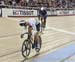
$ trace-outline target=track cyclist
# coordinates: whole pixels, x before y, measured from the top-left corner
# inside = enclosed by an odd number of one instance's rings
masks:
[[[32,43],[32,48],[35,48],[34,40],[35,42],[36,40],[37,35],[41,36],[40,35],[40,21],[36,18],[30,18],[27,20],[21,20],[20,22],[20,26],[23,26],[25,31],[26,29],[25,28],[29,29],[28,30],[28,33],[31,33]],[[22,34],[21,33],[21,38],[23,38],[24,34],[24,30]]]
[[[41,27],[42,25],[43,29],[46,28],[46,22],[47,16],[47,12],[46,8],[42,7],[38,10],[38,17],[40,21],[41,19],[41,25],[42,23]],[[42,29],[40,30],[44,31]]]

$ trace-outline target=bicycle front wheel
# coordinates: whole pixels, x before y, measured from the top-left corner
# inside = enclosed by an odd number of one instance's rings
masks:
[[[25,59],[28,55],[29,56],[31,49],[31,45],[29,41],[30,40],[25,40],[22,45],[22,51],[21,49],[22,53],[22,55]]]

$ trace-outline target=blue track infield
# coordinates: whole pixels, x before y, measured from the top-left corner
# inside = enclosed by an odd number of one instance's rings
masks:
[[[71,45],[67,45],[67,46],[60,49],[56,51],[49,54],[45,55],[42,57],[35,59],[34,62],[64,62],[64,60],[66,60],[74,54],[75,56],[75,44],[69,44]],[[68,60],[68,62],[69,62],[69,61]],[[74,60],[74,62],[75,62],[75,61]]]

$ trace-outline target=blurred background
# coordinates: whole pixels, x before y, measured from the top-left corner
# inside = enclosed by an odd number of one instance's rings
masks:
[[[75,8],[75,0],[0,0],[0,7],[8,7],[12,6],[10,7],[20,6],[24,6],[21,8],[26,7],[40,7],[41,6],[55,8]],[[9,6],[9,5],[10,5],[11,6]]]

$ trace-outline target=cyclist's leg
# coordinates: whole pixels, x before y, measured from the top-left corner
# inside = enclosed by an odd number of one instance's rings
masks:
[[[40,14],[39,16],[38,14],[38,19],[41,20]]]
[[[42,16],[41,27],[41,31],[43,34],[44,26],[44,16]]]
[[[46,27],[46,23],[47,15],[45,15],[44,18],[44,29]]]
[[[34,40],[35,50],[36,48],[39,49],[40,48],[40,44],[41,42],[39,40],[39,36],[41,35],[40,30],[40,23],[36,25],[36,28],[37,30],[34,35]]]
[[[32,26],[30,26],[28,27],[28,33],[29,33],[29,36],[32,42],[33,41],[33,34],[32,34],[32,30],[33,30]],[[31,35],[30,35],[31,34]],[[33,42],[32,43],[33,43]]]
[[[39,22],[36,26],[37,31],[40,31],[40,24]]]
[[[43,20],[43,15],[40,15],[41,23]]]
[[[40,38],[40,32],[38,30],[35,35],[34,41],[35,49],[37,48],[38,50],[40,48],[40,44],[41,42],[39,36]]]
[[[36,33],[38,31],[32,30],[32,36],[31,36],[33,40],[32,41],[32,49],[35,48],[35,42],[34,44]]]
[[[37,30],[33,30],[31,25],[30,27],[29,25],[28,32],[31,33],[32,33],[31,38],[32,44],[32,48],[36,47],[35,46],[34,43],[35,37],[35,33],[36,35]]]

